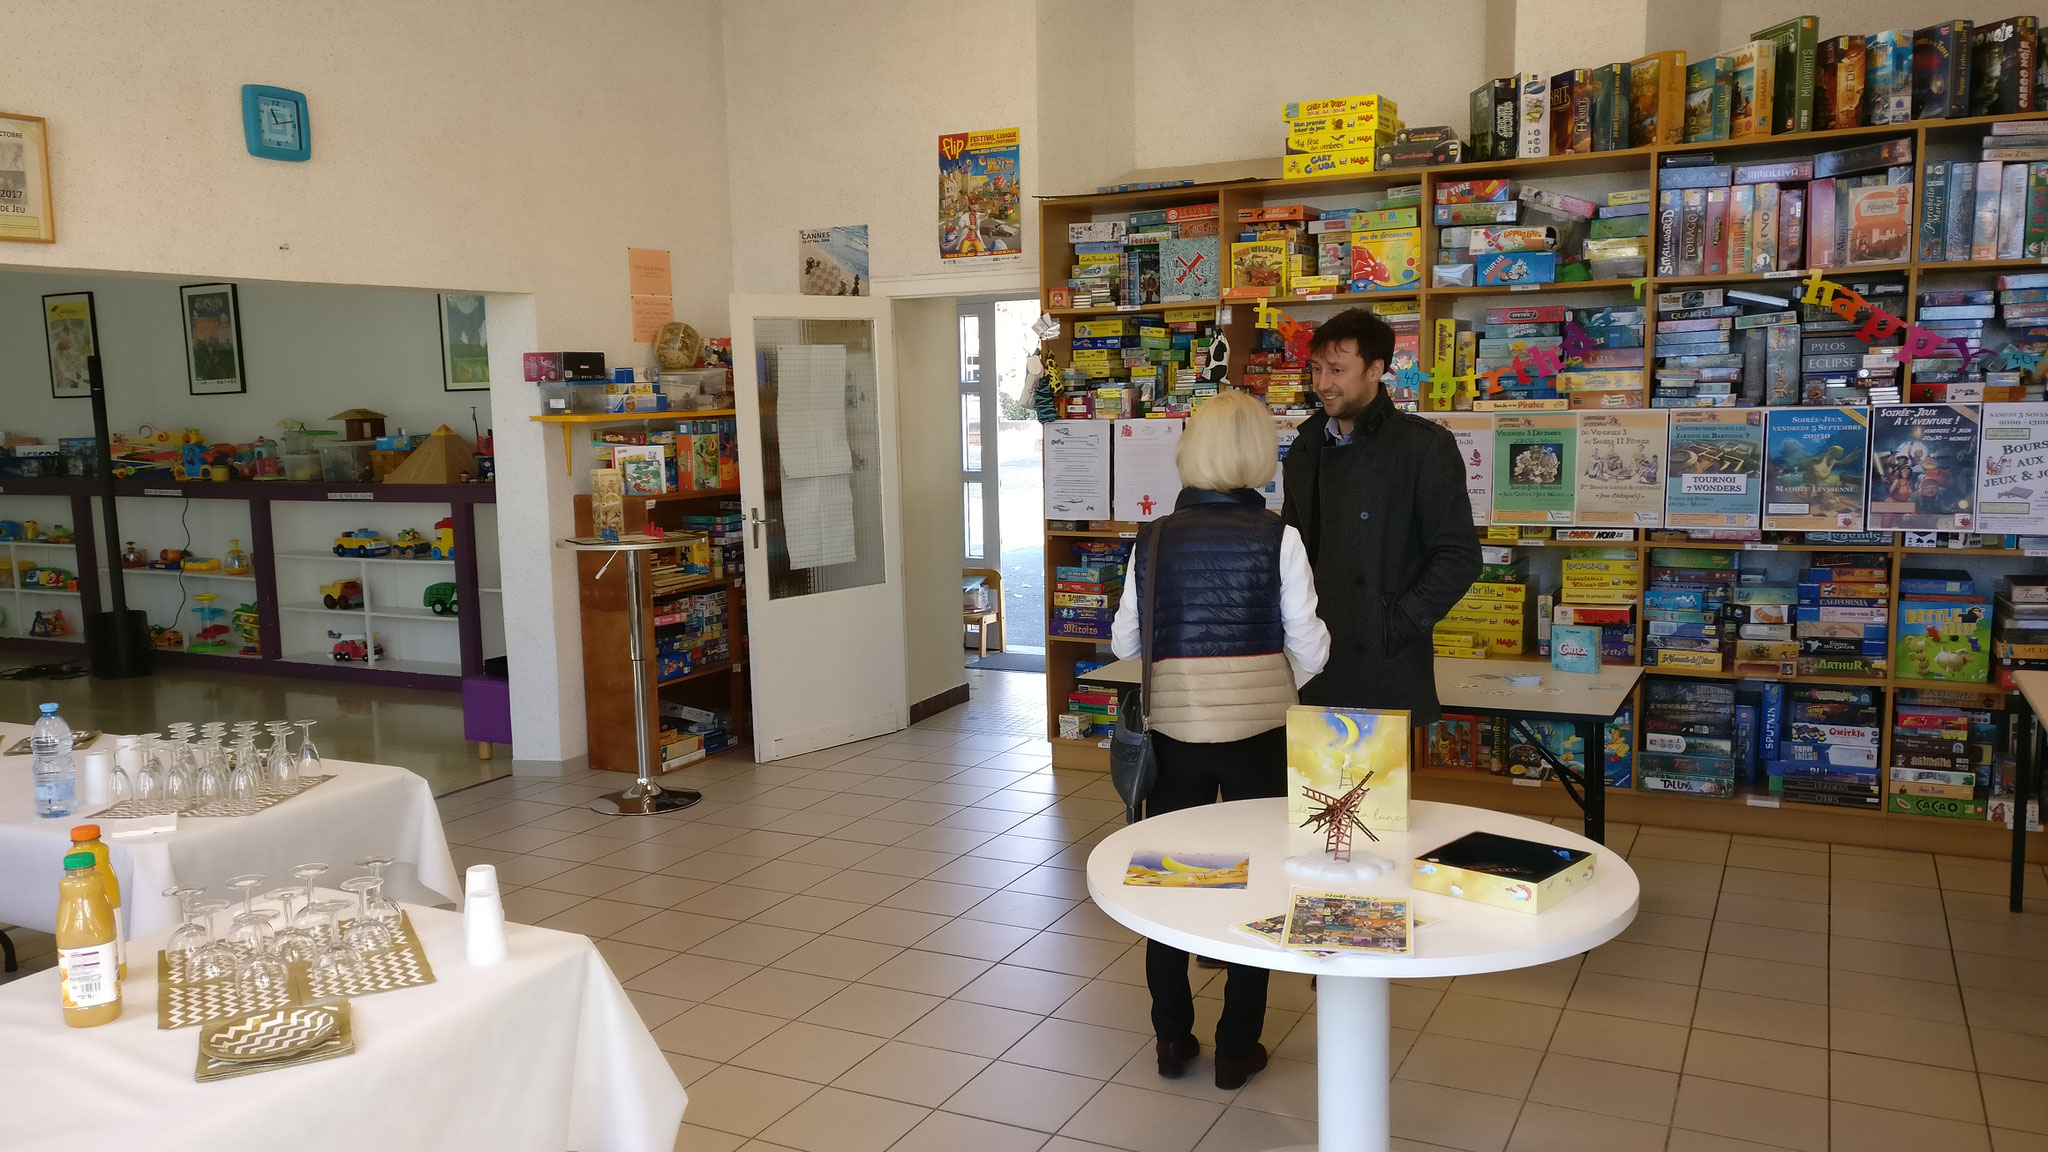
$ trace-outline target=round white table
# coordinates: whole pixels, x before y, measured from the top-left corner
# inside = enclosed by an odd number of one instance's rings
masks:
[[[1541,965],[1589,950],[1616,937],[1632,920],[1638,908],[1639,882],[1620,854],[1555,825],[1488,810],[1431,802],[1411,802],[1406,832],[1379,832],[1377,845],[1359,836],[1353,855],[1380,854],[1396,861],[1395,871],[1343,889],[1413,899],[1413,913],[1436,921],[1414,933],[1411,954],[1348,954],[1322,959],[1263,943],[1233,926],[1286,911],[1289,889],[1321,886],[1292,879],[1282,865],[1287,856],[1319,852],[1322,836],[1289,826],[1284,798],[1217,804],[1164,814],[1122,829],[1095,846],[1088,863],[1089,894],[1108,916],[1148,938],[1218,961],[1317,975],[1319,1148],[1327,1152],[1384,1152],[1389,1146],[1389,981],[1483,973]],[[1532,915],[1410,889],[1412,858],[1476,830],[1595,852],[1595,884],[1544,912]],[[1124,873],[1134,852],[1163,850],[1178,853],[1246,853],[1252,862],[1245,889],[1172,889],[1123,885]]]

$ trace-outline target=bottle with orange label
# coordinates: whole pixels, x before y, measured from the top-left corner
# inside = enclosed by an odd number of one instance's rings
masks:
[[[88,850],[69,853],[64,860],[65,873],[60,885],[55,936],[57,945],[60,995],[65,1021],[69,1026],[83,1028],[109,1023],[120,1017],[122,1004],[114,918],[94,855]]]
[[[119,881],[111,866],[109,852],[101,837],[101,830],[97,824],[84,824],[71,829],[72,852],[90,851],[95,859],[95,867],[102,880],[115,925],[115,938],[120,978],[126,979],[126,960],[125,951],[126,933]]]

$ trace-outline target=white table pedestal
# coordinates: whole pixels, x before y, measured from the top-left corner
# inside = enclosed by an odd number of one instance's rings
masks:
[[[1385,1152],[1390,1146],[1389,1120],[1391,1091],[1389,981],[1381,977],[1322,976],[1317,979],[1318,1144],[1293,1146],[1272,1152]]]

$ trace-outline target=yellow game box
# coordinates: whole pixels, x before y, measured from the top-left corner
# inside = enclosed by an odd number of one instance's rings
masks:
[[[1374,93],[1283,104],[1283,120],[1295,121],[1319,117],[1342,116],[1361,116],[1365,117],[1384,116],[1391,119],[1398,116],[1398,108],[1395,102]]]
[[[1596,856],[1585,851],[1475,831],[1414,859],[1413,889],[1536,915],[1589,888],[1595,880]]]
[[[1291,179],[1346,173],[1353,174],[1369,173],[1376,170],[1376,148],[1370,145],[1351,148],[1336,149],[1310,153],[1295,153],[1284,156],[1282,178]]]

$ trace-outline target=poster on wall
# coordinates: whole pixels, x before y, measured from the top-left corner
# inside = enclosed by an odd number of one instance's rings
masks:
[[[47,126],[42,118],[0,112],[0,242],[55,243],[55,230],[49,172]]]
[[[1979,410],[1976,404],[1920,404],[1878,407],[1872,411],[1869,477],[1868,529],[1880,531],[1977,531],[1975,512]]]
[[[1300,424],[1307,417],[1295,416],[1275,416],[1275,421],[1278,445],[1276,467],[1272,478],[1262,489],[1266,508],[1279,513],[1284,510],[1285,494],[1284,463],[1291,446],[1297,437]]]
[[[1101,420],[1052,421],[1044,425],[1044,485],[1045,515],[1048,519],[1085,520],[1110,519],[1110,424]]]
[[[1863,531],[1865,515],[1865,457],[1868,447],[1869,409],[1852,407],[1823,407],[1815,408],[1773,408],[1767,412],[1763,529],[1770,531]]]
[[[88,398],[90,394],[88,358],[97,354],[97,333],[91,291],[42,296],[42,301],[52,392],[54,398]]]
[[[801,294],[827,296],[867,296],[871,294],[868,231],[866,224],[825,228],[799,230],[799,285]]]
[[[1673,410],[1668,441],[1665,522],[1666,527],[1755,529],[1760,523],[1764,412],[1759,409]]]
[[[2048,532],[2048,403],[2003,403],[1986,405],[1982,413],[1982,448],[1977,480],[1976,527],[1979,532],[2033,534]]]
[[[182,322],[188,356],[188,391],[195,396],[246,392],[236,285],[229,283],[180,286]]]
[[[438,298],[441,330],[445,391],[488,390],[490,382],[489,359],[486,332],[486,298],[480,294],[440,294]]]
[[[1008,129],[948,134],[939,137],[938,235],[942,260],[980,259],[992,262],[1022,259],[1020,168],[1020,129]]]
[[[1182,486],[1174,456],[1185,421],[1135,419],[1113,421],[1112,502],[1113,520],[1142,523],[1171,514]]]
[[[1666,472],[1665,457],[1669,427],[1668,412],[1653,410],[1586,412],[1579,414],[1578,473],[1574,523],[1581,526],[1642,528],[1662,524]]]
[[[1420,414],[1452,432],[1464,467],[1466,484],[1474,525],[1483,527],[1491,522],[1493,485],[1492,462],[1494,443],[1494,422],[1491,413],[1425,412]]]
[[[1494,470],[1492,522],[1504,524],[1569,524],[1573,522],[1576,445],[1576,414],[1568,413],[1496,414],[1494,420]]]

